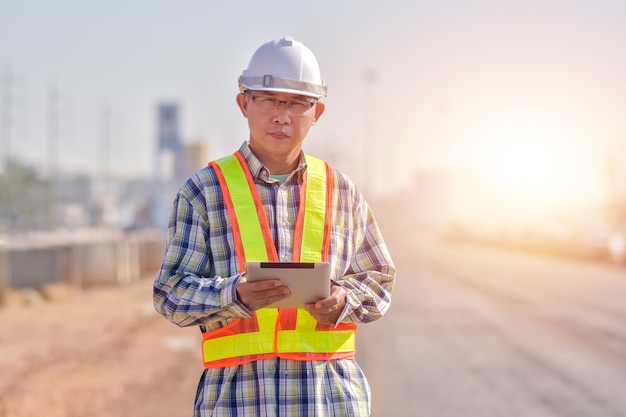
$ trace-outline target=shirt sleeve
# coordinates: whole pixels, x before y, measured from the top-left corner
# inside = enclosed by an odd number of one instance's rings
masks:
[[[353,251],[346,274],[335,282],[347,291],[346,305],[337,322],[344,322],[367,323],[377,320],[383,316],[390,306],[396,271],[395,267],[371,208],[360,193],[356,192],[352,221],[353,235]]]
[[[236,288],[242,273],[230,277],[206,276],[210,270],[211,250],[208,244],[206,212],[196,199],[190,198],[183,187],[174,201],[169,219],[167,242],[164,259],[153,286],[153,301],[156,310],[170,321],[180,326],[203,325],[209,324],[209,327],[220,327],[219,322],[226,323],[240,317],[251,317],[252,313],[237,299]]]

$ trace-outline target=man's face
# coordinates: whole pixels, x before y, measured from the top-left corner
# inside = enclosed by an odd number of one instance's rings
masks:
[[[299,154],[303,141],[311,127],[324,112],[324,104],[319,102],[315,103],[316,99],[302,95],[264,91],[250,90],[237,96],[237,102],[243,114],[248,120],[250,132],[250,147],[261,159],[265,156],[276,158],[284,157],[288,158]],[[277,100],[282,101],[276,108]],[[289,102],[289,110],[285,102]]]

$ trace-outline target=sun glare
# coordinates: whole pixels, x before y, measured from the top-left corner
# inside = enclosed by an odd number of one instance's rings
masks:
[[[526,110],[518,110],[496,114],[487,119],[476,128],[465,142],[464,158],[476,176],[473,196],[482,207],[488,207],[494,211],[500,209],[506,213],[499,213],[510,217],[520,214],[525,211],[540,215],[556,207],[562,207],[572,201],[580,201],[589,190],[597,192],[598,186],[597,177],[580,135],[572,126],[557,118]]]
[[[570,162],[566,159],[567,149],[563,135],[554,128],[547,126],[542,126],[533,122],[513,123],[502,121],[485,132],[483,140],[484,148],[480,150],[481,154],[479,170],[487,182],[506,193],[521,194],[530,197],[545,199],[558,197],[566,180]]]

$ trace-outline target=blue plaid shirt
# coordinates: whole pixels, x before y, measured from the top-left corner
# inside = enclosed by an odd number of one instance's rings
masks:
[[[247,318],[253,315],[237,298],[236,287],[240,277],[230,221],[217,178],[212,168],[206,167],[193,175],[180,189],[175,199],[169,221],[167,247],[163,262],[154,284],[154,304],[157,311],[179,326],[199,326],[204,332],[220,328],[238,318]],[[370,389],[365,376],[355,360],[297,361],[274,358],[231,367],[204,370],[199,384],[195,402],[195,417],[223,417],[246,416],[263,417],[314,416],[319,417],[370,416]],[[353,183],[344,174],[334,170],[334,217],[329,257],[332,279],[347,291],[347,303],[337,322],[367,323],[379,319],[389,309],[395,274],[395,268],[378,226],[368,205]],[[299,204],[301,185],[306,164],[303,154],[298,167],[282,184],[271,178],[269,173],[244,142],[240,150],[249,166],[266,213],[280,261],[291,261],[295,226]]]

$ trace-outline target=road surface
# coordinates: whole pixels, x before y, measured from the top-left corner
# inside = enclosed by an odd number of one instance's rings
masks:
[[[398,233],[404,228],[406,239],[389,242],[399,270],[392,307],[384,319],[360,328],[360,360],[369,376],[374,396],[373,415],[403,417],[489,417],[493,416],[540,417],[626,417],[626,269],[610,265],[587,263],[448,242],[420,235],[415,228],[410,234],[405,226],[391,225]]]
[[[388,315],[378,322],[359,327],[358,359],[366,371],[373,390],[373,417],[626,417],[626,269],[440,241],[414,227],[389,222],[383,226],[399,271],[393,303]],[[60,286],[44,289],[45,300],[37,294],[15,294],[9,306],[0,310],[0,417],[190,416],[195,388],[201,369],[198,329],[179,329],[154,313],[151,302],[151,276],[125,287],[92,289],[80,292]]]

